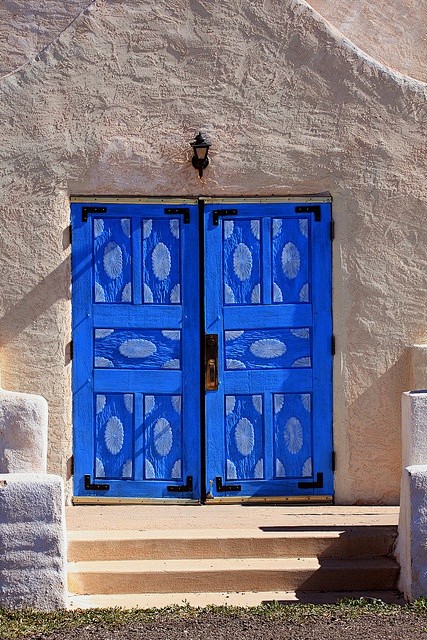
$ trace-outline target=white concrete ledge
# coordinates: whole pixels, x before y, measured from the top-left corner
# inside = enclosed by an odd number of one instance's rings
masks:
[[[1,474],[0,479],[0,548],[2,552],[0,556],[0,608],[32,608],[44,610],[63,608],[67,606],[65,513],[63,482],[59,476],[43,474]]]
[[[48,407],[47,402],[43,397],[38,395],[17,393],[0,389],[0,473],[46,473],[47,467],[48,423]]]
[[[408,467],[404,470],[402,479],[401,504],[398,541],[396,551],[396,555],[401,567],[401,571],[398,585],[407,600],[411,601],[417,598],[427,596],[427,465],[414,465]]]

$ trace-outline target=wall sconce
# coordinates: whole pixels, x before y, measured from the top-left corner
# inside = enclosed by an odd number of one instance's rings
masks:
[[[193,149],[194,154],[192,158],[192,163],[193,167],[197,169],[199,173],[199,178],[202,178],[203,170],[208,166],[209,162],[208,155],[209,149],[211,145],[207,143],[200,131],[199,132],[194,141],[190,143]]]

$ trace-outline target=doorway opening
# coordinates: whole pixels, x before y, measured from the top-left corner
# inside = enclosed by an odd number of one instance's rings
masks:
[[[332,406],[331,201],[324,197],[205,199],[82,197],[72,197],[72,246],[74,485],[75,502],[153,501],[160,502],[259,501],[263,502],[331,500],[333,495]]]

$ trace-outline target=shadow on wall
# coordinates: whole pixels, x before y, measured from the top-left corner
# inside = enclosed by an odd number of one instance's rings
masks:
[[[3,346],[14,340],[18,335],[34,322],[55,303],[63,299],[67,300],[71,298],[69,289],[71,264],[68,256],[56,269],[49,274],[30,291],[26,294],[0,318],[0,333],[2,345]]]
[[[372,371],[366,371],[366,378],[370,380],[369,386],[349,405],[348,419],[349,423],[349,438],[350,466],[355,471],[354,476],[356,484],[352,492],[356,498],[354,504],[399,504],[401,461],[401,397],[403,392],[407,390],[411,380],[411,362],[409,349],[404,349],[401,355],[389,369],[377,377],[372,376]],[[386,492],[379,498],[376,478],[382,485],[384,477],[389,478]]]

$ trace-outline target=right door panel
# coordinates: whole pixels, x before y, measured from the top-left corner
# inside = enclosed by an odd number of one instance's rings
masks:
[[[218,389],[206,390],[206,491],[218,497],[244,496],[271,497],[329,495],[333,494],[332,453],[332,352],[330,202],[290,203],[208,204],[205,209],[205,333],[218,335]]]

